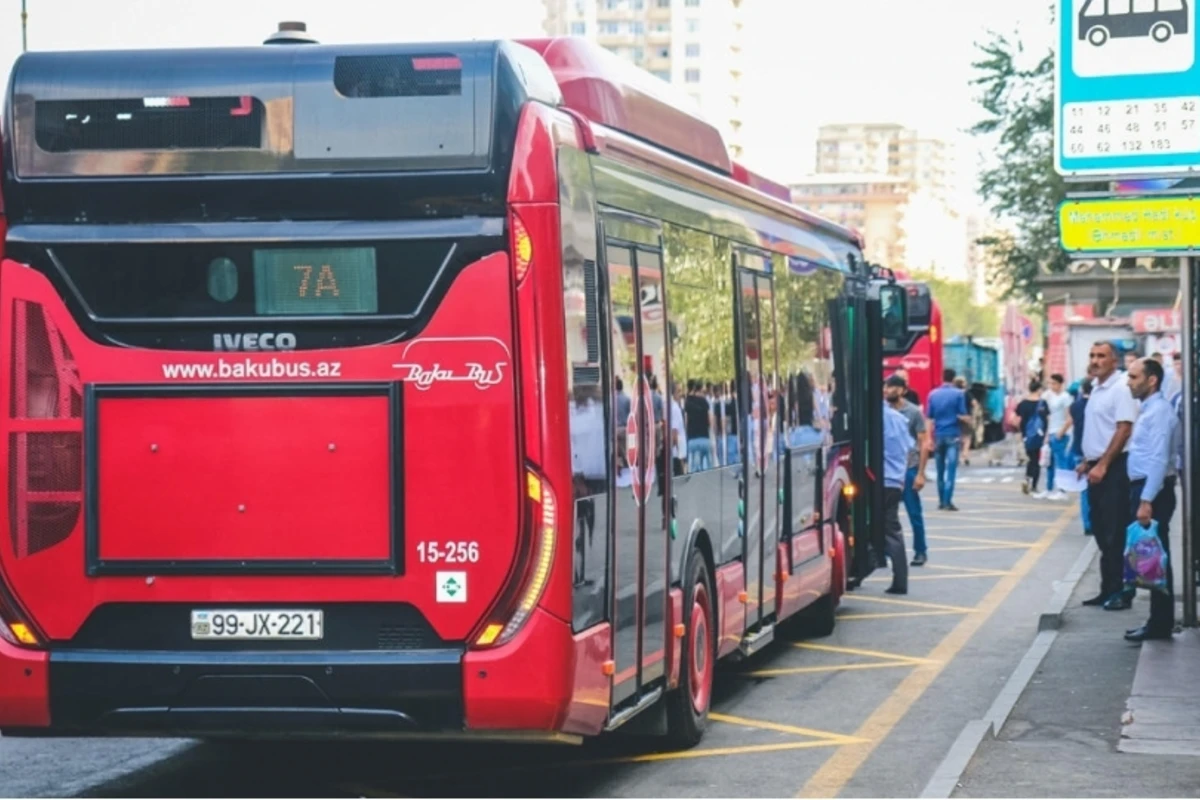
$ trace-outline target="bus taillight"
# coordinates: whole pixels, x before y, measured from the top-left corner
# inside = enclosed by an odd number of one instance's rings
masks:
[[[526,623],[540,600],[548,583],[553,562],[559,517],[558,500],[550,484],[534,469],[528,468],[526,474],[526,491],[532,537],[532,547],[527,553],[528,557],[523,569],[523,577],[513,586],[518,590],[509,595],[510,601],[499,603],[494,613],[475,640],[477,646],[484,647],[501,645],[512,639]]]
[[[532,240],[524,223],[518,214],[514,212],[511,215],[511,237],[515,279],[518,284],[524,279],[528,272],[532,261],[533,251]]]
[[[38,637],[33,628],[10,595],[4,585],[2,578],[0,578],[0,638],[10,644],[26,647],[37,647],[40,643]]]
[[[9,529],[16,558],[25,558],[61,543],[74,531],[80,519],[82,507],[82,387],[71,350],[42,305],[17,298],[11,305],[12,333],[11,396],[8,448]]]

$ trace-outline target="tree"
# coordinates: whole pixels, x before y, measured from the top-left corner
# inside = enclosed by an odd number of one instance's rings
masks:
[[[983,90],[978,102],[987,116],[969,130],[974,136],[997,136],[997,165],[981,173],[979,189],[997,215],[1013,221],[1013,237],[988,236],[977,240],[990,254],[988,281],[1005,299],[1037,301],[1036,279],[1041,271],[1064,272],[1070,259],[1060,246],[1058,206],[1066,197],[1067,185],[1054,169],[1054,54],[1048,52],[1032,69],[1021,66],[1024,47],[1001,34],[993,33],[985,44],[977,45],[982,57],[972,65],[977,73],[971,82]],[[1077,191],[1107,190],[1107,185],[1075,185]]]
[[[1000,314],[997,306],[981,306],[974,303],[972,286],[967,282],[946,280],[932,275],[913,272],[912,277],[927,283],[942,312],[942,331],[946,339],[955,336],[994,337],[1000,334]]]

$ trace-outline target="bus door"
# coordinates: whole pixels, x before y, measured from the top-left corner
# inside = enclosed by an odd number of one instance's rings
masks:
[[[736,255],[739,290],[739,343],[741,408],[746,409],[742,427],[745,431],[743,511],[743,551],[747,592],[746,623],[748,628],[760,623],[775,610],[775,573],[780,515],[779,446],[775,413],[779,399],[775,393],[777,369],[773,282],[769,270],[769,261],[758,254],[739,251]]]
[[[645,686],[665,675],[666,617],[668,570],[670,477],[674,470],[675,439],[682,440],[685,432],[672,430],[669,413],[674,402],[664,356],[667,351],[661,242],[658,228],[645,223],[606,217],[604,223],[606,268],[609,282],[613,386],[629,399],[626,419],[614,419],[615,479],[610,558],[615,669],[612,690],[613,705],[640,695]],[[681,428],[681,411],[676,411],[676,428]]]

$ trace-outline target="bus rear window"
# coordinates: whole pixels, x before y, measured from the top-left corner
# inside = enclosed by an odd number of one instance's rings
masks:
[[[266,317],[360,317],[416,314],[455,250],[452,240],[406,240],[377,242],[276,244],[230,243],[75,245],[54,247],[51,254],[92,315],[108,319],[142,319]]]
[[[38,147],[45,152],[58,153],[81,151],[117,151],[262,149],[264,106],[256,97],[241,96],[237,97],[151,97],[127,99],[40,101],[35,105],[35,136]]]

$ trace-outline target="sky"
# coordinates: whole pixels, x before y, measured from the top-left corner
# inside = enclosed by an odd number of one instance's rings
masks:
[[[975,43],[990,29],[1019,35],[1034,59],[1051,48],[1050,0],[743,0],[745,20],[744,141],[748,166],[782,182],[801,177],[814,170],[816,128],[822,124],[859,121],[896,122],[958,143],[964,188],[973,192],[978,164],[990,147],[961,133],[981,116],[969,83]],[[420,41],[541,36],[543,0],[216,0],[28,0],[28,45],[31,50],[257,45],[284,19],[302,19],[321,42]],[[0,0],[0,76],[4,81],[21,50],[20,0]]]

